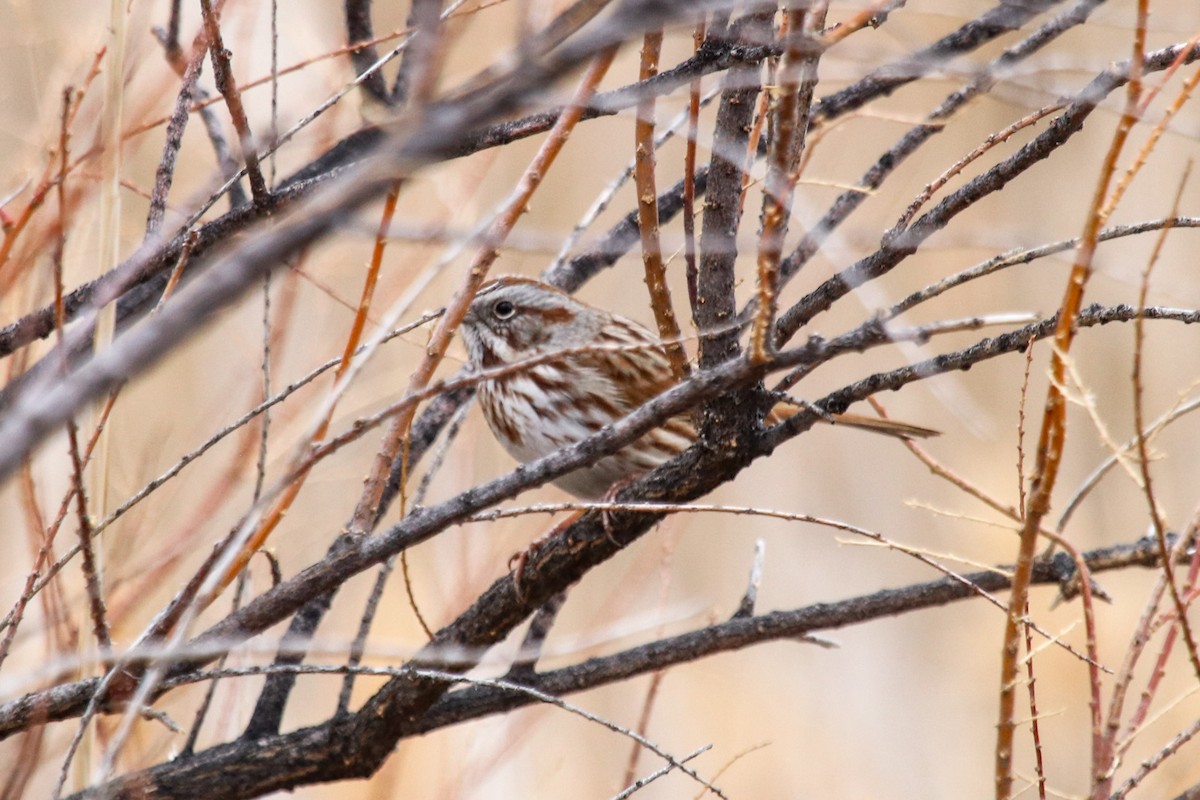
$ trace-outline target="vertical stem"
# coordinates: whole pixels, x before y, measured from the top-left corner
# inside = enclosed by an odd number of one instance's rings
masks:
[[[654,135],[655,131],[655,96],[648,93],[638,104],[635,126],[635,155],[634,174],[638,200],[637,209],[645,277],[659,334],[669,359],[673,376],[678,381],[684,379],[689,372],[686,355],[680,340],[680,329],[674,312],[666,279],[666,270],[661,247],[655,173],[656,163]],[[657,74],[663,36],[662,30],[647,32],[644,36],[639,77],[643,82]]]
[[[685,150],[682,204],[683,210],[684,250],[686,278],[690,305],[694,314],[698,303],[697,296],[698,269],[696,253],[695,220],[695,206],[696,188],[695,183],[696,155],[699,121],[701,81],[697,78],[691,81],[689,89],[688,124]],[[705,23],[697,23],[694,33],[694,52],[698,52],[705,36]]]
[[[1075,333],[1075,323],[1092,270],[1092,265],[1100,229],[1105,221],[1104,204],[1120,152],[1137,118],[1137,100],[1140,95],[1147,7],[1148,0],[1139,0],[1139,15],[1125,109],[1114,133],[1099,175],[1090,208],[1058,314],[1051,360],[1051,376],[1036,453],[1027,510],[1021,534],[1003,639],[995,764],[995,795],[998,800],[1009,800],[1013,786],[1013,752],[1016,726],[1015,703],[1019,664],[1020,631],[1027,602],[1036,544],[1042,521],[1049,512],[1052,492],[1062,460],[1066,435],[1066,400],[1062,388],[1065,384],[1068,357]],[[1110,766],[1102,756],[1104,749],[1099,707],[1093,690],[1092,714],[1093,718],[1092,755],[1093,785],[1102,782]]]
[[[695,318],[700,334],[700,368],[708,369],[739,355],[738,331],[732,324],[736,319],[735,266],[738,252],[737,235],[740,226],[742,184],[746,169],[748,132],[751,128],[755,102],[760,90],[760,65],[740,63],[727,72],[716,120],[700,243],[700,257]],[[739,20],[739,39],[760,42],[770,34],[772,10],[760,10]]]
[[[806,52],[808,35],[824,25],[826,7],[822,4],[808,11],[807,4],[789,5],[785,8],[781,32],[787,44],[779,66],[777,79],[768,91],[769,100],[770,138],[768,145],[768,169],[765,181],[759,250],[757,262],[758,296],[750,343],[750,359],[762,363],[773,349],[771,332],[775,317],[782,249],[788,228],[801,153],[803,149],[816,79],[815,67],[821,51]]]

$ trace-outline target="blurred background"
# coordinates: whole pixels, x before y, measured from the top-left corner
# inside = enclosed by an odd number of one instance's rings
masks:
[[[706,659],[665,672],[653,695],[644,735],[677,757],[711,744],[691,765],[732,797],[957,798],[991,794],[1003,609],[979,599],[824,633],[837,647],[780,641]],[[814,525],[712,513],[674,516],[574,587],[547,644],[543,667],[556,667],[729,617],[745,590],[758,539],[766,543],[759,612],[833,601],[941,577],[910,555]],[[839,519],[925,552],[959,573],[1014,560],[1014,525],[925,468],[896,440],[821,425],[750,468],[706,500]],[[631,740],[555,707],[534,707],[404,741],[372,780],[298,789],[296,797],[609,797],[624,787]],[[104,508],[112,509],[262,399],[263,293],[214,314],[207,328],[124,389],[110,419]],[[985,139],[1033,110],[1078,92],[1099,72],[1130,55],[1136,7],[1111,1],[968,106],[876,192],[784,291],[784,306],[871,250],[921,189]],[[101,554],[115,643],[129,644],[251,504],[260,429],[252,424],[226,438],[105,531]],[[925,285],[1002,252],[1078,236],[1124,100],[1115,91],[1067,147],[959,217],[893,274],[858,291],[803,332],[834,336]],[[110,32],[106,4],[12,0],[0,7],[0,191],[11,222],[55,163],[64,86],[82,87]],[[542,140],[537,137],[423,169],[400,195],[371,319],[396,311],[407,322],[447,301],[473,251],[438,263],[504,199]],[[923,446],[946,467],[1008,505],[1020,503],[1018,429],[1026,360],[1016,353],[882,397],[891,415],[944,433]],[[342,352],[381,214],[376,202],[271,279],[271,382],[277,391]],[[1045,17],[825,127],[811,141],[788,240],[790,244],[907,129]],[[579,125],[492,271],[537,276],[633,155],[633,110]],[[151,30],[167,21],[169,3],[133,0],[126,6],[119,247],[122,259],[137,248],[178,82]],[[1133,434],[1133,325],[1086,329],[1073,350],[1070,428],[1052,521],[1099,463]],[[458,527],[413,550],[408,560],[414,598],[433,629],[450,621],[506,570],[507,560],[553,524],[535,516]],[[0,677],[0,702],[95,669],[82,577],[73,564],[29,608]],[[302,66],[279,77],[277,129],[287,130],[352,79],[340,5],[290,0],[279,14],[278,64]],[[1040,729],[1050,797],[1087,794],[1091,737],[1086,666],[1069,652],[1040,641],[1036,665]],[[318,464],[269,546],[286,578],[319,559],[350,516],[379,438],[371,434]],[[822,57],[818,98],[949,33],[993,6],[981,0],[914,0]],[[71,481],[64,436],[48,439],[23,475],[0,488],[6,555],[0,568],[4,610],[16,600]],[[1053,315],[1071,262],[1070,250],[963,286],[901,318],[907,324],[991,314]],[[456,18],[440,84],[454,88],[514,48],[529,20],[542,25],[566,3],[468,3]],[[1166,217],[1200,140],[1200,112],[1185,104],[1109,221],[1111,225]],[[1150,530],[1145,496],[1128,468],[1106,476],[1071,517],[1064,533],[1081,551],[1135,540]],[[1146,326],[1144,406],[1152,419],[1194,395],[1200,364],[1197,332],[1176,322]],[[53,213],[37,212],[0,267],[3,325],[52,301]],[[1154,441],[1154,489],[1170,529],[1183,530],[1197,507],[1200,420],[1184,415]],[[428,329],[417,329],[380,348],[337,407],[335,433],[394,400],[423,351]],[[99,157],[88,158],[73,175],[63,284],[73,288],[103,271]],[[1195,720],[1200,709],[1183,648],[1175,648],[1148,721],[1120,767],[1122,778]],[[472,408],[430,486],[428,504],[505,473],[514,466]],[[1131,569],[1097,576],[1113,602],[1096,607],[1101,663],[1118,668],[1159,572]],[[804,380],[796,393],[810,399],[871,373],[967,346],[989,332],[969,331],[838,359]],[[354,90],[284,145],[266,169],[278,181],[385,111]],[[270,76],[271,4],[260,0],[228,0],[221,24],[240,84]],[[1136,303],[1154,233],[1101,245],[1086,302]],[[1196,230],[1172,231],[1154,267],[1147,305],[1200,308]],[[399,665],[426,641],[397,577],[391,580],[368,644],[365,664]],[[189,123],[165,224],[173,232],[220,182],[202,124]],[[636,249],[579,291],[585,300],[653,325]],[[33,755],[37,765],[23,796],[48,796],[77,725],[52,724],[35,747],[19,736],[0,744],[0,773]],[[319,378],[272,412],[266,477],[277,478],[330,387]],[[374,573],[348,583],[320,629],[312,660],[338,662],[356,631]],[[198,746],[230,740],[245,726],[261,678],[221,682]],[[649,676],[567,698],[592,713],[634,729],[648,704]],[[1156,0],[1147,31],[1147,50],[1187,41],[1200,31],[1200,8],[1191,0]],[[1080,650],[1085,642],[1079,601],[1055,604],[1057,589],[1036,587],[1029,612],[1043,629]],[[143,720],[121,754],[120,772],[158,763],[180,749],[185,736]],[[1200,782],[1200,750],[1187,743],[1132,796],[1171,797]],[[302,676],[284,729],[324,721],[334,709],[340,679]],[[101,144],[104,72],[88,89],[71,133],[70,153],[81,156]],[[1118,163],[1124,170],[1194,68],[1183,67],[1151,105]],[[1025,453],[1038,431],[1050,345],[1032,351]],[[1045,121],[996,146],[934,197],[934,202],[1044,130]],[[635,206],[635,189],[625,184],[574,249],[580,252]],[[747,200],[740,296],[752,296],[759,194]],[[269,81],[245,90],[252,128],[266,139],[272,125]],[[205,688],[175,690],[157,706],[187,729]],[[640,791],[643,798],[696,797],[701,787],[677,772]],[[684,147],[677,137],[659,151],[659,188],[681,176]],[[76,757],[67,788],[86,786],[103,746],[91,741]],[[637,44],[623,47],[603,86],[637,80]],[[407,3],[376,3],[377,34],[403,29]],[[691,30],[669,30],[662,64],[670,66],[691,53]],[[230,666],[270,659],[275,632],[232,654]],[[521,638],[492,651],[478,674],[503,674]],[[677,310],[687,319],[682,258],[668,266]],[[1018,774],[1033,778],[1033,750],[1025,724],[1018,739]],[[659,99],[658,119],[665,124],[686,107],[686,90]],[[42,341],[5,362],[10,377],[50,348]],[[1194,178],[1183,187],[1178,213],[1197,214],[1200,190]],[[200,25],[198,8],[187,4],[179,38],[186,48]],[[715,103],[700,117],[700,161],[707,162]],[[250,593],[272,585],[265,559],[250,565]],[[682,247],[679,219],[663,227],[665,252]],[[566,100],[574,83],[546,87],[546,106]],[[74,543],[74,518],[66,518],[55,555]],[[514,502],[566,500],[548,486]],[[632,774],[647,775],[661,763],[643,751]],[[222,597],[197,625],[223,617],[231,601]],[[355,702],[365,700],[382,679],[360,679]],[[460,368],[466,353],[457,343],[442,372]],[[830,21],[848,18],[859,5],[836,2]],[[405,309],[394,305],[425,278],[430,282]],[[227,112],[217,103],[214,115],[235,144]],[[116,724],[102,719],[99,742]]]

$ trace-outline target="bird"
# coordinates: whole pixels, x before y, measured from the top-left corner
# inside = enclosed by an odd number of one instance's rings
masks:
[[[477,393],[485,419],[496,439],[515,460],[525,464],[577,443],[624,417],[677,383],[665,348],[657,335],[635,321],[584,302],[545,282],[522,276],[509,275],[496,278],[479,289],[460,326],[473,372],[491,371],[491,376],[479,382]],[[684,451],[699,438],[689,413],[671,416],[658,427],[611,454],[553,480],[556,485],[581,500],[607,499],[613,486],[639,477]],[[904,438],[923,438],[938,433],[928,428],[879,418],[842,414],[828,417],[834,423]],[[768,423],[781,421],[798,410],[798,403],[783,403],[772,410]],[[509,370],[498,369],[533,359],[533,363]]]

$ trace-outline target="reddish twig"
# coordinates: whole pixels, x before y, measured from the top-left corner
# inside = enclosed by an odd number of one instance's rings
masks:
[[[1027,601],[1037,536],[1050,507],[1051,498],[1064,452],[1066,436],[1066,399],[1064,393],[1066,362],[1075,334],[1074,321],[1081,307],[1085,288],[1092,271],[1092,265],[1099,234],[1105,220],[1102,209],[1121,149],[1137,120],[1137,102],[1140,95],[1144,52],[1146,0],[1139,0],[1140,13],[1131,61],[1126,106],[1115,131],[1098,178],[1090,209],[1060,307],[1051,357],[1051,379],[1035,456],[1035,462],[1003,638],[995,762],[995,793],[998,800],[1007,800],[1012,796],[1014,735],[1017,722],[1014,716],[1020,642],[1019,636]],[[1103,746],[1097,684],[1093,680],[1092,721],[1093,783],[1101,783],[1108,768],[1101,761]],[[1164,548],[1162,556],[1170,557]]]
[[[1173,563],[1162,564],[1163,577],[1144,613],[1112,696],[1104,735],[1101,741],[1098,767],[1108,766],[1094,783],[1093,798],[1106,798],[1111,794],[1118,754],[1117,734],[1125,691],[1132,676],[1132,670],[1149,636],[1149,621],[1162,596],[1164,587],[1168,589],[1176,610],[1176,624],[1169,631],[1152,678],[1151,686],[1156,686],[1158,677],[1163,673],[1166,655],[1171,651],[1177,630],[1181,632],[1195,673],[1200,677],[1200,665],[1186,617],[1186,606],[1175,580]],[[1140,318],[1134,322],[1134,354],[1131,378],[1133,392],[1132,403],[1135,431],[1135,445],[1142,490],[1146,500],[1152,527],[1161,552],[1168,553],[1166,523],[1153,487],[1144,406],[1143,361],[1145,334],[1144,326]],[[1160,255],[1162,247],[1171,228],[1167,226],[1160,231],[1142,274],[1138,297],[1138,309],[1145,308],[1151,275]],[[1172,217],[1177,212],[1191,167],[1190,163],[1181,178],[1173,204]],[[1153,696],[1152,688],[1148,686],[1147,695]],[[1139,714],[1144,714],[1144,707],[1139,709]]]
[[[54,187],[55,178],[54,159],[50,158],[46,163],[43,174],[26,204],[14,218],[7,220],[3,227],[3,238],[0,242],[0,290],[6,289],[13,276],[5,275],[2,271],[8,261],[17,240],[32,219],[35,212],[43,206],[46,198]],[[90,68],[77,94],[77,101],[72,105],[67,124],[68,129],[72,125],[86,93],[100,72],[106,49],[102,47],[97,51]]]
[[[484,245],[473,260],[463,284],[448,305],[426,347],[427,355],[411,374],[405,394],[410,395],[427,386],[446,351],[468,306],[485,279],[489,269],[499,255],[499,248],[527,207],[528,202],[566,142],[615,56],[615,47],[594,58],[567,110],[562,114],[523,176],[518,186],[484,236]],[[380,500],[393,462],[399,453],[415,414],[415,405],[410,405],[394,420],[383,445],[377,453],[350,526],[351,531],[369,531],[375,524]]]
[[[660,338],[665,342],[671,342],[665,348],[675,380],[685,379],[690,371],[686,354],[680,342],[680,329],[674,311],[666,278],[666,269],[660,240],[656,181],[655,132],[656,96],[649,94],[638,103],[634,132],[635,140],[635,182],[638,201],[637,206],[645,278]],[[644,34],[639,76],[639,80],[645,81],[657,74],[663,35],[660,29]]]
[[[897,229],[907,227],[920,209],[933,195],[967,167],[997,145],[1006,141],[1021,130],[1035,124],[1045,117],[1063,109],[1065,103],[1059,102],[1045,106],[1030,113],[1001,130],[987,136],[977,147],[954,163],[933,181],[926,185],[919,195],[911,202],[894,226]]]
[[[807,47],[807,40],[823,27],[828,3],[819,3],[810,9],[808,3],[785,6],[781,33],[788,43],[779,62],[774,83],[763,96],[766,100],[770,129],[757,264],[757,305],[751,332],[749,356],[753,361],[764,361],[773,345],[772,330],[776,313],[780,261],[791,214],[793,196],[806,135],[816,81],[816,70],[821,51]]]

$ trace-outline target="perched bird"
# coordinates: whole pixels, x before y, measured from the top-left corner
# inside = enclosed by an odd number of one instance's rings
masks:
[[[480,289],[460,326],[475,370],[493,369],[539,356],[549,356],[546,360],[481,382],[477,391],[482,410],[494,435],[509,453],[521,463],[529,462],[585,439],[675,385],[670,363],[658,336],[636,322],[585,303],[546,283],[523,277],[505,275]],[[678,415],[612,454],[554,480],[555,484],[581,499],[603,499],[615,483],[638,477],[679,454],[699,437],[687,413]],[[903,438],[933,436],[936,431],[889,420],[845,414],[832,416],[834,422]],[[776,422],[790,415],[778,405],[769,421]]]

